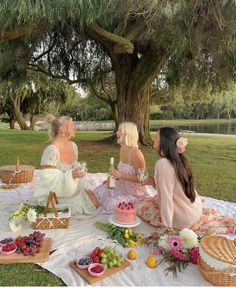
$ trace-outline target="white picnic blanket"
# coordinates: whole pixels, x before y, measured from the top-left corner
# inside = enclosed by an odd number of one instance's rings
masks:
[[[97,221],[108,222],[108,215],[100,215],[91,219],[81,220],[71,219],[69,229],[45,230],[46,236],[53,238],[53,250],[58,249],[51,254],[48,262],[40,264],[39,265],[61,278],[68,286],[88,286],[88,284],[75,272],[69,267],[68,263],[81,255],[85,255],[95,247],[99,246],[103,247],[110,244],[116,246],[118,250],[126,256],[128,249],[114,244],[111,240],[106,238],[106,234],[102,231],[95,228],[94,223]],[[171,274],[165,276],[164,267],[163,263],[155,269],[150,269],[145,265],[145,261],[149,254],[151,249],[146,246],[136,248],[138,255],[137,260],[131,262],[131,266],[113,275],[98,282],[93,286],[189,286],[206,286],[210,285],[202,276],[196,265],[191,264],[185,269],[183,273],[179,273],[177,278],[173,278]],[[32,229],[27,222],[23,229],[14,235],[9,229],[8,224],[8,220],[10,213],[17,209],[19,203],[26,201],[33,201],[33,191],[38,181],[37,170],[33,180],[30,184],[23,184],[14,190],[10,190],[0,189],[0,206],[1,210],[0,219],[0,236],[9,236],[26,235],[31,233]],[[230,215],[236,215],[236,205],[235,203],[218,200],[212,198],[204,197],[204,207],[213,207],[225,214]],[[100,184],[106,177],[105,173],[87,174],[88,180],[93,188]],[[142,221],[141,224],[132,230],[147,233],[154,232],[155,228]]]

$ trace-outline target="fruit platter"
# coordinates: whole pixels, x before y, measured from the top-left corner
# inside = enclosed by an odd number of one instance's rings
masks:
[[[14,242],[15,239],[11,237],[4,237],[6,238],[1,238],[0,241],[0,247],[6,245],[6,244],[10,244],[10,243]]]
[[[35,263],[44,262],[48,260],[51,247],[52,240],[49,238],[45,238],[45,234],[39,231],[35,231],[27,236],[18,236],[17,238],[7,237],[0,240],[1,245],[0,248],[0,264],[19,263]]]
[[[106,246],[102,248],[100,247],[96,247],[87,255],[83,256],[79,256],[76,260],[69,263],[72,269],[79,273],[81,277],[85,279],[90,285],[121,270],[131,265],[124,257],[123,257],[119,251],[114,248],[110,246]]]

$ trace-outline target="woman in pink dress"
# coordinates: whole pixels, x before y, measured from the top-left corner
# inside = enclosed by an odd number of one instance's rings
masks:
[[[115,206],[120,202],[130,202],[134,203],[141,197],[145,197],[147,194],[147,189],[145,186],[141,186],[137,176],[137,172],[139,168],[147,169],[146,168],[145,160],[142,152],[138,148],[138,135],[137,126],[133,123],[129,122],[125,122],[120,124],[117,132],[117,142],[120,146],[120,160],[118,166],[118,170],[113,170],[112,175],[116,180],[115,187],[114,189],[107,189],[107,183],[103,183],[103,184],[99,186],[93,191],[97,198],[100,205],[101,213],[114,213]]]
[[[148,183],[157,187],[158,196],[138,201],[136,204],[138,215],[144,220],[155,226],[165,227],[169,229],[175,229],[190,228],[202,234],[209,232],[235,233],[235,223],[233,217],[228,217],[221,215],[213,209],[203,209],[201,199],[195,189],[193,176],[191,167],[185,155],[185,147],[187,144],[187,139],[180,136],[175,129],[168,127],[162,127],[157,133],[154,140],[154,147],[162,158],[156,162],[154,178],[149,177]]]

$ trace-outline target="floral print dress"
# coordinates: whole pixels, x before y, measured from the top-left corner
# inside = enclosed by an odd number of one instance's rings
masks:
[[[106,184],[102,184],[93,191],[97,198],[100,204],[100,209],[101,213],[106,214],[114,213],[114,209],[119,202],[130,202],[134,203],[140,198],[147,196],[147,188],[144,186],[142,186],[138,183],[127,181],[123,179],[117,179],[114,189],[108,189]],[[120,161],[118,165],[118,170],[128,175],[136,175],[135,170],[133,166],[124,162]]]
[[[158,196],[141,199],[136,204],[138,216],[152,225],[158,227],[173,229],[191,228],[199,234],[203,235],[209,233],[221,233],[232,234],[236,233],[236,215],[231,217],[223,215],[215,209],[211,208],[202,208],[201,200],[197,193],[196,198],[194,203],[191,203],[189,199],[186,197],[178,179],[177,178],[173,167],[167,159],[161,158],[163,159],[158,160],[156,164],[154,177],[156,184]],[[168,207],[172,208],[167,216],[174,225],[164,225],[162,217],[166,216]],[[198,205],[194,205],[196,201]],[[188,222],[185,221],[189,217]],[[179,226],[175,227],[178,223]],[[185,224],[189,222],[189,225]],[[195,214],[194,208],[196,212]]]
[[[222,214],[214,208],[202,208],[202,214],[199,221],[191,227],[185,227],[194,230],[197,234],[202,235],[213,233],[232,234],[236,234],[236,216],[226,216]],[[158,227],[163,229],[164,228],[163,224],[161,220],[160,211],[158,201],[158,196],[154,196],[156,197],[152,197],[146,198],[141,200],[136,203],[137,211],[138,216],[143,220],[147,222],[153,226]],[[166,227],[166,230],[171,230]]]

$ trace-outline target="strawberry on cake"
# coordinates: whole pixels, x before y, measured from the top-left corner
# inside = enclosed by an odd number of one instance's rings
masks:
[[[116,206],[115,211],[115,220],[118,222],[126,224],[133,224],[136,220],[136,210],[131,202],[125,203],[127,202],[121,202]]]

